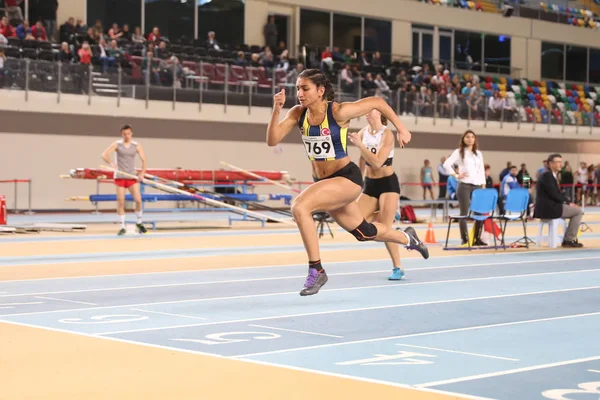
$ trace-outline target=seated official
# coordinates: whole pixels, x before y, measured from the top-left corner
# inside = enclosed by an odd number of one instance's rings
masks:
[[[558,179],[558,175],[562,168],[562,158],[560,154],[551,154],[548,159],[548,170],[540,174],[536,189],[536,197],[534,218],[545,219],[551,219],[566,218],[570,219],[561,247],[584,247],[577,241],[577,234],[582,218],[583,214],[582,210],[573,203],[569,203],[562,193],[559,186]]]

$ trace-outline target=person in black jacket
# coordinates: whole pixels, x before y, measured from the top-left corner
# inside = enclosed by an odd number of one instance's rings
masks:
[[[541,219],[551,219],[566,218],[570,219],[562,244],[563,247],[584,247],[577,240],[577,234],[582,218],[583,214],[582,210],[573,203],[569,203],[560,190],[558,180],[558,175],[562,167],[562,156],[559,154],[551,154],[548,159],[548,170],[542,173],[539,178],[536,188],[536,199],[534,217]]]

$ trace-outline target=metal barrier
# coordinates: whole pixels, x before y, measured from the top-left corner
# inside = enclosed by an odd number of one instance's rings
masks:
[[[28,211],[24,212],[27,214],[35,214],[32,210],[32,179],[12,179],[10,180],[0,180],[0,183],[14,183],[14,206],[13,213],[17,214],[20,212],[18,206],[18,183],[28,183]]]

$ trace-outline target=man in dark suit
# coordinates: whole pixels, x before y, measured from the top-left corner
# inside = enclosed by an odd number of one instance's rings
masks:
[[[584,246],[577,241],[577,234],[583,214],[582,210],[573,203],[569,204],[568,200],[564,197],[559,187],[558,176],[562,168],[562,156],[559,154],[551,154],[548,159],[548,170],[540,174],[536,189],[536,199],[534,217],[541,219],[551,219],[566,218],[570,219],[562,244],[563,247],[568,247],[577,248]]]

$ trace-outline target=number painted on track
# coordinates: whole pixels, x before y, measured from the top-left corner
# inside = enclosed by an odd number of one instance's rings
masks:
[[[341,365],[345,366],[350,365],[367,365],[371,366],[386,365],[419,365],[432,364],[434,361],[416,359],[412,357],[422,357],[435,358],[438,356],[419,353],[404,351],[399,351],[398,354],[389,355],[381,354],[375,354],[375,357],[371,358],[349,361],[335,363],[337,365]]]
[[[233,343],[246,342],[252,339],[261,340],[269,340],[276,339],[281,337],[281,335],[273,333],[265,332],[227,332],[223,333],[219,333],[209,334],[204,337],[210,340],[200,339],[170,339],[173,341],[177,341],[197,343],[201,344],[210,345],[229,344]],[[237,336],[242,335],[256,335],[249,338],[227,338],[224,336],[233,336],[233,335]]]
[[[570,400],[574,398],[568,397],[564,397],[568,395],[585,394],[600,394],[600,382],[586,382],[578,385],[578,389],[557,389],[549,390],[542,392],[543,396],[549,399],[556,400]],[[581,398],[576,396],[576,400],[577,399]]]
[[[73,324],[105,324],[120,323],[133,322],[145,320],[150,318],[147,316],[138,315],[122,314],[118,314],[116,315],[103,315],[91,317],[90,321],[84,320],[80,318],[66,318],[58,321],[62,323]]]

